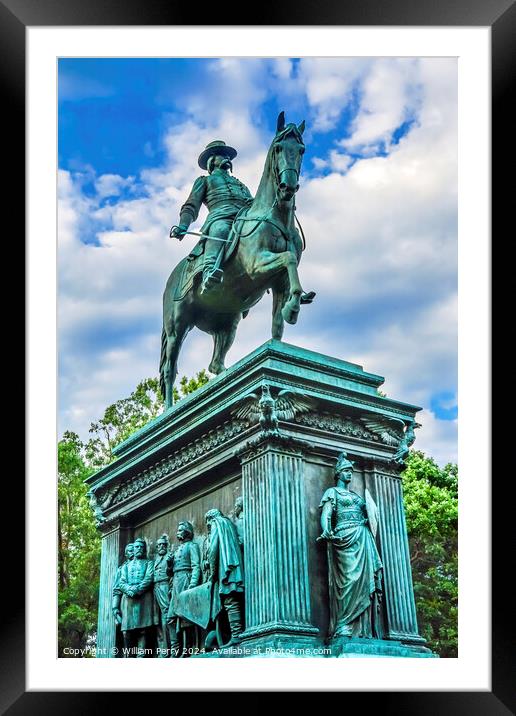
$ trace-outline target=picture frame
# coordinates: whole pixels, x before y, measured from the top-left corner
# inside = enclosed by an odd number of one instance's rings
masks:
[[[516,13],[513,2],[490,2],[489,8],[471,3],[438,4],[428,7],[418,7],[400,2],[391,2],[388,8],[369,0],[347,9],[324,1],[317,9],[317,18],[307,5],[296,7],[295,22],[283,8],[267,8],[260,12],[261,25],[395,25],[490,26],[492,35],[493,165],[493,216],[499,218],[509,205],[508,185],[501,181],[501,142],[504,141],[504,156],[514,150],[506,146],[510,116],[508,112],[509,79],[514,70],[514,52],[512,39],[515,35]],[[123,9],[115,2],[81,4],[75,0],[59,3],[48,0],[3,0],[0,6],[2,40],[8,56],[2,70],[11,127],[11,150],[19,152],[11,164],[21,170],[20,152],[24,144],[25,33],[27,27],[50,25],[58,26],[103,25],[192,25],[193,12],[174,8],[164,2],[125,2]],[[503,714],[515,706],[512,679],[514,660],[514,628],[504,617],[507,585],[501,581],[508,571],[502,567],[502,559],[508,562],[503,520],[493,519],[492,670],[492,692],[369,693],[367,698],[374,699],[386,712],[434,713]],[[25,621],[22,607],[13,603],[2,656],[4,663],[3,707],[9,713],[39,713],[48,709],[56,713],[89,710],[97,703],[114,698],[111,694],[64,692],[26,692],[24,643]],[[22,178],[14,186],[8,202],[17,216],[24,217]],[[217,25],[220,19],[213,8],[206,10],[205,25]],[[501,514],[501,491],[493,491],[493,515]],[[14,498],[16,504],[23,504],[23,489]],[[226,7],[227,16],[239,18],[241,10],[233,16],[231,7]]]

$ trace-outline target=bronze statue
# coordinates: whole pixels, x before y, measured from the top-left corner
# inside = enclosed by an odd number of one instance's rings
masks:
[[[397,447],[396,453],[392,456],[391,461],[398,464],[403,465],[411,447],[415,441],[415,429],[419,428],[422,426],[413,420],[407,423],[401,419],[390,416],[366,415],[360,418],[367,428],[377,435],[388,445]]]
[[[112,610],[117,624],[121,624],[122,620],[121,609],[120,610],[122,593],[119,587],[120,576],[123,564],[116,571],[112,594]],[[134,558],[134,547],[133,543],[128,543],[125,548],[124,553],[126,558],[124,564],[126,564]]]
[[[224,370],[225,357],[234,340],[238,323],[270,288],[273,294],[272,337],[279,340],[283,334],[284,322],[296,324],[301,304],[312,302],[316,292],[304,293],[297,270],[303,248],[303,240],[295,224],[295,195],[299,187],[299,178],[304,146],[302,136],[305,125],[286,124],[283,111],[278,118],[277,131],[268,152],[262,178],[253,200],[246,187],[229,176],[230,161],[237,151],[218,140],[210,144],[199,159],[201,166],[211,169],[210,176],[197,179],[190,196],[181,212],[180,225],[171,229],[171,236],[184,237],[200,203],[205,202],[210,210],[203,232],[209,230],[209,238],[202,238],[191,254],[177,265],[168,279],[163,298],[163,322],[160,363],[160,385],[167,409],[173,402],[173,386],[177,371],[178,355],[185,336],[194,326],[214,336],[214,350],[208,371],[217,374]]]
[[[252,423],[258,422],[261,428],[262,435],[273,436],[279,434],[279,420],[291,421],[298,415],[308,412],[314,408],[314,400],[308,396],[288,389],[280,390],[274,399],[271,394],[268,383],[261,383],[261,396],[254,392],[248,394],[242,399],[241,404],[231,412],[235,418]]]
[[[167,622],[170,626],[171,652],[171,657],[176,657],[188,654],[188,647],[192,645],[195,640],[194,630],[197,628],[188,620],[177,613],[179,595],[187,590],[197,587],[201,580],[201,556],[199,546],[193,541],[194,533],[193,525],[187,521],[183,521],[178,524],[176,536],[180,544],[173,554],[172,559],[172,583],[171,596],[167,618]]]
[[[236,529],[239,545],[243,550],[244,538],[244,501],[242,496],[239,496],[235,501],[233,511],[231,517]]]
[[[168,631],[167,617],[170,600],[170,588],[169,583],[171,575],[171,565],[172,557],[169,552],[169,540],[167,535],[163,534],[156,542],[156,547],[157,555],[154,562],[154,581],[153,585],[154,601],[154,618],[156,629],[158,652],[158,657],[163,658],[168,656],[170,652],[170,640]]]
[[[376,545],[372,529],[376,530],[377,522],[376,507],[367,489],[365,501],[357,494],[349,489],[354,463],[348,459],[345,451],[340,455],[335,468],[336,486],[326,490],[319,505],[322,509],[321,520],[322,534],[318,539],[328,540],[329,595],[330,617],[329,636],[381,638],[382,563]]]
[[[416,438],[415,429],[422,427],[419,423],[412,421],[406,426],[405,431],[395,454],[392,459],[392,461],[403,466],[411,448]]]
[[[204,175],[196,179],[190,194],[180,211],[180,224],[171,229],[171,236],[181,240],[188,232],[189,225],[197,219],[202,203],[208,207],[209,214],[201,229],[201,238],[189,255],[189,260],[204,254],[203,265],[202,294],[223,280],[223,272],[220,266],[219,256],[230,233],[233,221],[240,210],[252,201],[252,196],[248,188],[228,172],[232,169],[232,159],[237,155],[237,151],[220,140],[215,140],[209,144],[199,157],[198,163],[201,168],[208,171],[208,176]]]
[[[229,646],[238,644],[243,630],[242,607],[242,601],[244,589],[244,572],[242,556],[236,528],[232,522],[217,509],[211,509],[206,513],[205,518],[208,534],[204,544],[203,555],[203,567],[207,581],[212,584],[212,611],[211,616],[216,628],[219,645]],[[220,624],[219,617],[222,611],[226,613],[229,624],[230,640],[226,643]]]
[[[120,609],[122,618],[121,627],[124,637],[124,657],[135,656],[144,657],[147,646],[147,630],[154,624],[153,611],[153,561],[146,558],[146,543],[141,537],[134,541],[134,558],[122,565],[118,582],[118,588],[122,593]]]

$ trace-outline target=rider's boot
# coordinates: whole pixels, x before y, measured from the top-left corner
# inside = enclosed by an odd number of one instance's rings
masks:
[[[201,293],[204,293],[212,289],[223,281],[223,270],[216,268],[203,268],[203,276],[201,288]]]
[[[215,286],[222,282],[223,278],[223,272],[220,266],[219,255],[222,249],[215,241],[206,241],[204,253],[203,276],[202,280],[201,293],[211,290]]]

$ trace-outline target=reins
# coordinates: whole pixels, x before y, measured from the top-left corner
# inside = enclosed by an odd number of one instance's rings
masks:
[[[282,173],[286,171],[295,171],[299,180],[299,171],[293,167],[284,169],[279,172],[274,167],[274,175],[276,182],[276,196],[273,203],[265,216],[252,218],[241,216],[243,212],[247,211],[250,207],[246,206],[240,209],[233,222],[233,226],[238,222],[253,221],[257,223],[247,234],[243,234],[240,230],[237,234],[238,238],[247,238],[257,229],[262,222],[269,223],[275,227],[282,235],[288,244],[289,237],[284,229],[269,217],[278,202],[278,185]],[[302,242],[302,251],[306,250],[306,238],[302,227],[296,213],[296,206],[294,198],[293,207],[293,211],[294,219],[300,231]]]

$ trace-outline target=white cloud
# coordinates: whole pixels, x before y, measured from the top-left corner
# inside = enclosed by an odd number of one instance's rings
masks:
[[[95,182],[95,188],[99,198],[103,198],[120,195],[124,189],[131,187],[134,183],[134,177],[130,176],[126,178],[116,174],[103,174]]]
[[[329,162],[332,169],[338,172],[346,173],[350,166],[353,161],[352,157],[336,150],[332,150],[330,153],[330,158]]]
[[[329,165],[329,161],[321,158],[319,157],[312,157],[312,162],[315,168],[318,170],[326,169]]]
[[[382,141],[389,144],[393,131],[414,114],[419,104],[419,60],[387,58],[377,60],[369,66],[369,72],[362,83],[360,108],[352,123],[350,138],[341,141],[342,146],[356,149],[377,144]]]
[[[299,67],[298,82],[305,91],[308,102],[314,110],[314,130],[328,130],[335,127],[342,113],[351,100],[353,92],[371,65],[372,60],[368,58],[348,58],[345,62],[338,58],[302,58]]]
[[[416,441],[413,448],[421,450],[434,459],[439,465],[443,466],[449,462],[457,462],[457,440],[458,420],[449,421],[443,420],[438,420],[432,412],[428,410],[424,410],[418,414],[417,419],[421,426],[416,432]]]
[[[196,153],[216,137],[234,145],[240,151],[234,163],[236,176],[256,191],[270,137],[257,120],[257,106],[277,84],[285,83],[291,96],[306,93],[315,115],[312,127],[327,129],[336,123],[354,88],[362,85],[370,114],[358,112],[352,135],[353,141],[375,142],[390,135],[409,107],[417,107],[417,122],[386,157],[363,158],[351,167],[348,154],[336,149],[313,160],[316,168],[330,168],[328,176],[303,178],[296,205],[309,243],[299,268],[304,288],[318,291],[315,303],[303,308],[298,326],[286,326],[284,340],[361,364],[367,370],[385,375],[388,395],[426,407],[417,443],[442,463],[455,458],[456,422],[437,420],[428,408],[432,391],[454,389],[456,369],[456,61],[431,59],[414,61],[400,67],[396,61],[350,60],[302,60],[295,78],[290,61],[273,61],[268,86],[261,62],[237,61],[214,63],[211,70],[221,103],[214,103],[211,91],[184,98],[191,114],[182,123],[170,125],[165,137],[167,157],[162,167],[143,170],[138,177],[93,176],[91,168],[75,174],[59,172],[59,228],[62,427],[84,432],[109,403],[129,393],[141,378],[158,373],[162,291],[170,271],[195,242],[192,236],[178,243],[167,236],[199,170]],[[270,337],[270,296],[266,296],[240,325],[235,344],[227,356],[230,365]],[[207,367],[212,349],[211,337],[194,330],[186,339],[179,362],[180,375]],[[101,204],[102,198],[129,185],[139,188],[138,196]],[[82,185],[94,178],[97,195],[85,195]],[[85,232],[96,237],[96,243],[83,243]]]

